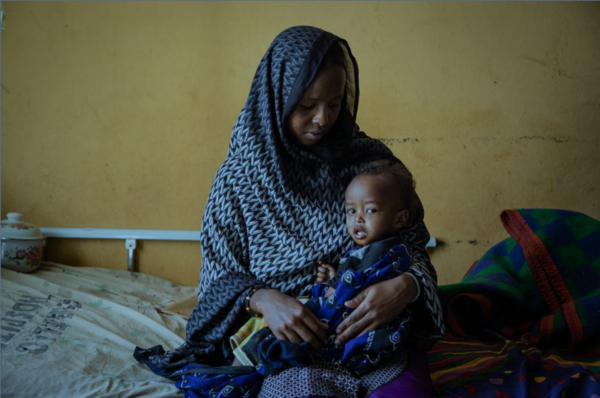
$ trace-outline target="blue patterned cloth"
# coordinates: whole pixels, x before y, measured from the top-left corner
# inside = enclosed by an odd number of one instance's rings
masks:
[[[399,276],[410,267],[410,258],[399,237],[395,237],[364,247],[355,247],[346,254],[342,262],[354,262],[351,267],[359,270],[347,269],[341,277],[335,292],[326,299],[324,295],[328,287],[325,283],[313,287],[313,297],[305,304],[320,319],[329,325],[328,338],[321,352],[315,353],[306,342],[299,344],[276,339],[269,328],[263,328],[252,336],[243,349],[247,356],[257,364],[256,369],[249,367],[213,367],[195,364],[186,366],[170,375],[170,378],[177,380],[176,386],[184,390],[186,397],[253,397],[258,393],[265,377],[276,374],[292,366],[304,367],[312,363],[314,355],[321,355],[326,362],[339,363],[358,375],[367,373],[379,364],[391,354],[403,348],[408,336],[410,323],[410,307],[398,316],[390,326],[362,335],[338,346],[334,345],[336,327],[354,310],[344,306],[344,302],[351,299],[366,288],[375,284]],[[361,263],[374,258],[378,259],[374,264],[366,268]]]
[[[376,283],[388,280],[398,276],[407,270],[410,265],[410,258],[399,236],[364,247],[355,247],[344,256],[344,260],[362,259],[371,258],[374,252],[379,261],[362,271],[357,268],[346,270],[341,277],[335,292],[326,300],[322,299],[326,289],[322,285],[318,285],[313,288],[313,298],[307,304],[319,319],[329,324],[328,336],[323,353],[326,362],[338,362],[358,375],[366,373],[372,369],[391,353],[401,348],[406,341],[410,324],[410,307],[399,315],[391,325],[384,329],[379,329],[355,338],[338,346],[333,345],[336,335],[333,333],[342,321],[351,313],[352,309],[344,306],[344,302],[352,299],[360,292]]]

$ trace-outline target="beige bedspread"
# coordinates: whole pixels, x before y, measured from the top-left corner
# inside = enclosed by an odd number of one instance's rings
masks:
[[[2,268],[1,293],[1,347],[2,397],[182,397],[172,382],[155,374],[135,361],[132,355],[135,346],[146,347],[162,344],[166,349],[175,348],[184,342],[186,321],[195,304],[197,288],[182,286],[150,275],[98,268],[74,267],[46,262],[32,274],[22,274]]]

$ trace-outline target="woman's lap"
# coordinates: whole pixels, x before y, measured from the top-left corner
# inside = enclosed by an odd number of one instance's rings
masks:
[[[281,397],[298,398],[362,398],[366,397],[375,398],[383,398],[403,396],[412,397],[433,397],[433,386],[431,382],[426,354],[418,351],[409,350],[408,365],[404,370],[400,364],[407,363],[403,358],[387,361],[372,372],[359,378],[353,375],[344,368],[323,362],[317,362],[312,366],[304,368],[291,368],[275,376],[268,377],[264,382],[258,397],[263,398]]]
[[[426,352],[409,349],[408,351],[409,358],[407,367],[401,375],[385,385],[379,388],[369,395],[369,398],[387,398],[406,397],[417,398],[434,397],[434,391],[433,384],[431,380],[429,366]]]

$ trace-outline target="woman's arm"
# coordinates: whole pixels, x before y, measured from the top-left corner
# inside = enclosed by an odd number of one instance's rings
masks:
[[[198,303],[188,322],[186,333],[186,343],[191,347],[205,347],[205,354],[211,358],[216,358],[215,363],[220,363],[221,342],[227,339],[251,317],[246,311],[246,297],[253,288],[269,286],[251,271],[248,228],[240,199],[245,189],[245,180],[235,173],[239,168],[236,157],[230,157],[221,165],[213,182],[202,221],[201,237],[202,265],[200,273]]]
[[[250,296],[250,309],[263,315],[276,338],[299,343],[306,341],[316,349],[326,337],[325,330],[327,326],[321,322],[303,305],[296,299],[270,287],[264,280],[267,273],[260,275],[260,269],[252,270],[250,251],[250,236],[251,230],[241,202],[249,189],[249,181],[240,177],[234,171],[240,168],[234,156],[227,159],[219,171],[211,189],[202,228],[202,241],[203,263],[200,281],[199,298],[209,313],[214,314],[206,323],[219,325],[219,330],[228,329],[223,335],[214,335],[214,340],[221,339],[249,316],[246,312],[246,298],[253,288],[261,288]],[[205,328],[196,327],[193,331],[194,340],[204,339]]]

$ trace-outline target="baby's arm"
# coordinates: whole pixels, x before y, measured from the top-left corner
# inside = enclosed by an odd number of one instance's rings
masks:
[[[318,271],[316,283],[325,283],[335,277],[336,271],[335,267],[330,264],[323,261],[320,261],[318,265]],[[329,297],[336,289],[329,287],[325,293],[325,297]]]
[[[334,278],[336,273],[336,269],[330,264],[321,260],[318,264],[318,271],[316,283],[325,283]]]

